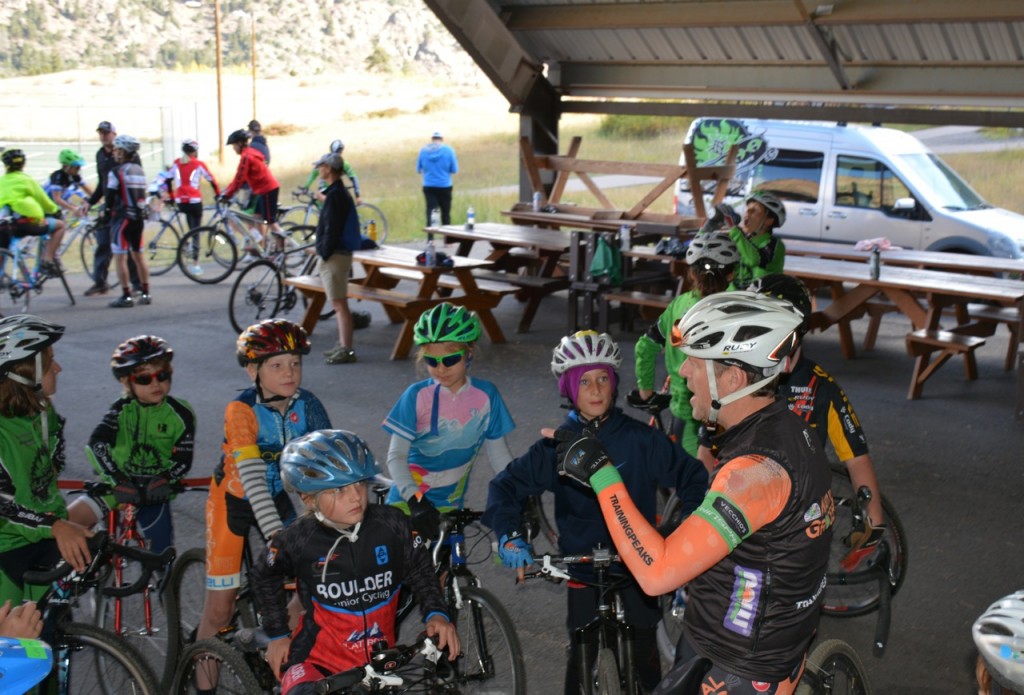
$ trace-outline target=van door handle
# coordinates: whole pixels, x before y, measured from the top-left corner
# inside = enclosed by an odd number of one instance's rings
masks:
[[[802,216],[813,216],[817,215],[818,211],[816,208],[799,208],[798,214]]]
[[[847,219],[847,214],[841,211],[834,210],[829,213],[829,218],[842,219]]]

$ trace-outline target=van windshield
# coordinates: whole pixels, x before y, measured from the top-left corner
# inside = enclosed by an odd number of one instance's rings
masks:
[[[925,187],[934,193],[936,204],[944,209],[957,211],[989,208],[993,207],[982,199],[960,176],[935,154],[915,154],[899,155],[895,157],[902,160],[908,165],[904,169],[917,184]]]

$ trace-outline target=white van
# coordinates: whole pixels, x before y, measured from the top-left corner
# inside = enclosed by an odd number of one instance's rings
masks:
[[[693,122],[685,141],[694,145],[698,165],[722,160],[732,143],[739,144],[737,174],[730,189],[730,202],[737,203],[749,190],[764,189],[775,193],[786,202],[787,220],[778,233],[784,238],[852,243],[882,236],[901,247],[1017,258],[1024,256],[1024,216],[987,204],[957,173],[913,136],[895,129],[816,122],[702,118]],[[685,181],[680,181],[676,197],[677,214],[692,214],[692,197]]]

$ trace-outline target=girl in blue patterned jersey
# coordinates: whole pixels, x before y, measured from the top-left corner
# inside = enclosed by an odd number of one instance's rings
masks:
[[[445,302],[424,313],[415,326],[415,341],[420,347],[418,359],[425,364],[430,377],[407,388],[383,422],[383,428],[392,435],[386,463],[394,482],[387,501],[411,513],[414,530],[430,538],[436,536],[439,512],[462,508],[474,460],[483,445],[494,472],[501,472],[513,457],[505,437],[515,425],[497,389],[491,382],[469,376],[468,372],[481,331],[479,321],[474,313]]]

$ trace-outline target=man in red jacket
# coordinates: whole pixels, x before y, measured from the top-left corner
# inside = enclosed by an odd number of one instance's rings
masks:
[[[256,215],[266,221],[274,232],[283,233],[277,221],[279,184],[269,169],[261,152],[249,145],[249,136],[245,130],[236,130],[228,136],[227,143],[241,156],[234,179],[221,196],[221,200],[229,200],[246,183],[254,195],[259,196],[256,207]],[[262,225],[259,230],[265,241],[266,237],[266,226]]]

